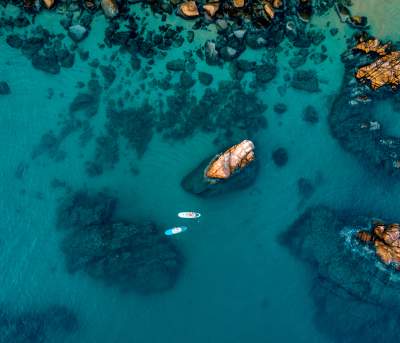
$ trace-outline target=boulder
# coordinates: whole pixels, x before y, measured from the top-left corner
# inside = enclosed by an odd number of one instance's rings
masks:
[[[190,1],[186,1],[180,4],[178,8],[178,14],[179,14],[184,18],[186,18],[190,19],[198,17],[200,13],[199,12],[198,8],[195,1],[189,0]]]
[[[185,61],[182,59],[174,59],[176,60],[172,60],[168,62],[167,61],[166,67],[168,70],[173,71],[184,71],[185,69]]]
[[[115,0],[101,0],[101,6],[106,17],[111,18],[113,18],[118,15],[119,11],[117,3]]]
[[[319,81],[317,77],[316,72],[312,70],[299,70],[294,72],[293,77],[291,81],[291,86],[296,89],[312,93],[321,91],[320,90],[319,85]]]
[[[211,2],[203,5],[203,9],[210,17],[214,17],[217,11],[219,10],[220,4],[219,2]]]
[[[54,5],[54,0],[43,0],[43,2],[46,8],[49,9],[53,7]]]
[[[216,156],[212,159],[207,159],[200,163],[198,167],[185,176],[181,183],[182,187],[188,192],[200,196],[205,197],[217,195],[240,189],[247,187],[253,183],[258,169],[258,162],[254,160],[254,146],[251,141],[245,140],[238,144],[231,147],[221,154]]]
[[[7,82],[3,81],[0,81],[0,95],[6,95],[11,94],[11,91],[9,86]]]
[[[75,42],[79,42],[83,40],[88,34],[88,33],[87,29],[83,26],[79,24],[69,26],[68,33],[71,39]]]
[[[200,83],[206,86],[208,86],[212,83],[213,79],[213,76],[210,74],[206,72],[198,72],[198,76]]]
[[[288,153],[286,149],[284,148],[278,148],[274,150],[272,154],[272,158],[276,166],[281,167],[282,167],[287,164],[288,160]]]

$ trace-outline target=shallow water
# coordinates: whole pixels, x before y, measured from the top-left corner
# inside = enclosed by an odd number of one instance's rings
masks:
[[[90,178],[85,172],[85,162],[93,157],[94,139],[85,148],[80,147],[78,133],[73,133],[62,142],[60,149],[65,152],[65,159],[58,162],[44,154],[32,160],[31,153],[45,131],[60,131],[60,120],[68,111],[69,105],[77,93],[76,82],[90,80],[90,69],[78,57],[72,69],[62,69],[59,75],[52,75],[33,69],[29,61],[19,50],[10,48],[0,35],[0,79],[7,81],[12,91],[9,96],[0,96],[0,149],[2,158],[0,210],[1,216],[0,256],[1,280],[0,301],[19,309],[58,303],[69,305],[78,315],[81,328],[65,342],[192,342],[330,342],[329,338],[320,334],[313,321],[313,303],[309,294],[311,280],[307,268],[278,244],[276,238],[307,206],[322,202],[334,207],[355,208],[391,217],[396,214],[399,184],[382,187],[382,182],[364,168],[354,157],[343,151],[330,134],[326,118],[333,98],[340,87],[343,71],[339,56],[345,49],[345,39],[351,35],[351,30],[340,22],[333,10],[312,22],[317,27],[338,27],[340,33],[333,37],[327,33],[324,44],[327,48],[328,59],[316,67],[311,61],[301,68],[317,69],[322,92],[311,94],[289,88],[283,96],[277,88],[284,83],[284,74],[291,71],[286,54],[288,43],[279,55],[279,72],[276,78],[256,94],[268,107],[265,113],[269,127],[255,134],[256,153],[262,167],[254,185],[244,190],[214,198],[204,199],[187,194],[180,186],[181,178],[203,159],[217,152],[211,135],[199,133],[183,141],[167,142],[156,132],[141,159],[121,141],[120,160],[114,169],[105,171],[100,177]],[[164,293],[146,296],[120,292],[112,287],[107,287],[82,273],[70,274],[65,270],[64,257],[59,248],[63,233],[55,227],[56,208],[65,190],[52,188],[51,181],[55,178],[65,181],[71,188],[109,189],[119,200],[118,217],[132,221],[150,219],[166,227],[187,223],[175,217],[178,211],[194,209],[203,214],[184,234],[172,238],[185,255],[186,261],[183,273],[174,288]],[[140,75],[124,76],[124,69],[129,57],[121,54],[117,78],[113,86],[103,92],[99,113],[90,122],[96,134],[101,133],[104,128],[106,100],[123,94],[114,86],[121,82],[123,89],[136,89],[140,81]],[[95,17],[89,37],[79,45],[90,50],[91,56],[107,61],[114,49],[100,49],[97,44],[103,35],[105,19],[101,14]],[[186,42],[183,47],[168,50],[166,58],[157,58],[151,73],[160,80],[165,74],[165,63],[182,55],[188,47]],[[142,92],[133,99],[125,99],[125,105],[137,106],[145,99],[154,102],[167,95],[147,84],[148,93]],[[211,67],[200,61],[196,69],[211,72],[216,80],[230,80],[228,67]],[[279,147],[287,148],[289,157],[288,164],[280,169],[271,160],[272,152]],[[307,199],[300,196],[296,184],[301,177],[309,179],[315,186],[315,192]],[[310,125],[302,119],[303,110],[308,104],[317,108],[320,118],[318,124]],[[36,19],[48,29],[60,30],[57,14],[44,14]],[[376,18],[371,16],[373,32],[390,36],[392,28],[380,27]],[[211,29],[196,36],[194,44],[199,46],[209,37],[215,37],[216,33]],[[289,110],[281,116],[273,112],[273,104],[284,102]],[[382,115],[382,125],[390,126],[392,134],[399,134],[398,125]],[[262,52],[248,49],[242,57],[259,60]],[[173,16],[169,21],[190,27],[189,23]],[[397,114],[390,111],[390,104],[383,104],[382,108],[391,118]],[[194,89],[197,97],[201,97],[204,88],[197,83]],[[358,5],[354,0],[356,11],[367,11],[370,7]],[[159,17],[148,19],[153,26]],[[131,173],[132,166],[139,173]],[[49,89],[55,94],[49,98]]]

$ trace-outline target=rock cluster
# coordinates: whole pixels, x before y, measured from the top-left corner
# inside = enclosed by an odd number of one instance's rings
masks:
[[[400,83],[400,51],[393,51],[386,54],[384,52],[386,48],[379,46],[374,50],[368,50],[368,52],[376,52],[382,57],[380,57],[372,63],[362,67],[358,68],[355,76],[359,80],[365,81],[369,81],[371,86],[375,90],[385,85],[389,85],[395,90]]]
[[[361,50],[366,49],[380,50],[375,43],[370,43],[353,50],[354,44],[342,57],[345,69],[341,90],[334,101],[328,119],[331,131],[334,137],[338,139],[343,148],[358,157],[364,164],[377,172],[384,173],[389,176],[400,176],[400,138],[387,133],[386,128],[377,121],[378,112],[377,103],[390,99],[396,103],[400,95],[393,92],[391,88],[387,87],[372,88],[361,82],[357,82],[354,76],[356,72],[362,70],[363,66],[376,65],[376,57],[380,54],[373,51],[367,55]],[[355,36],[357,43],[366,42],[372,38],[363,34]],[[377,73],[376,82],[382,82],[381,74]],[[377,59],[392,56],[391,52]],[[394,77],[396,73],[390,72],[386,74]]]
[[[352,215],[350,211],[341,212],[322,206],[308,208],[289,228],[279,239],[282,244],[287,247],[294,256],[307,263],[311,270],[312,286],[309,293],[315,303],[314,318],[317,328],[335,342],[342,342],[344,337],[350,343],[382,341],[389,342],[397,338],[397,323],[400,313],[400,284],[392,276],[393,271],[389,269],[383,270],[376,265],[376,257],[370,258],[370,254],[365,254],[363,245],[358,247],[355,236],[355,232],[369,224],[370,218]]]
[[[168,290],[175,285],[183,265],[183,257],[172,241],[167,239],[153,222],[133,223],[117,221],[113,219],[116,200],[104,193],[90,193],[86,191],[80,191],[69,195],[61,202],[57,217],[57,226],[67,232],[62,242],[61,247],[66,259],[67,270],[72,273],[82,271],[96,280],[100,280],[107,285],[116,287],[125,291],[134,291],[144,295]]]
[[[357,236],[361,241],[373,243],[377,255],[383,263],[387,264],[387,265],[391,264],[395,265],[397,269],[400,269],[400,228],[399,224],[389,224],[387,225],[379,223],[374,225],[371,231],[366,231],[362,230],[357,233]]]

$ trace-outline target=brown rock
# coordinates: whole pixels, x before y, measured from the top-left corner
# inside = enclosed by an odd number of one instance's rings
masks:
[[[370,64],[365,66],[358,69],[356,73],[356,78],[360,80],[366,80],[370,81],[372,89],[377,89],[385,85],[389,85],[395,88],[400,84],[400,51],[395,51],[383,56],[379,58],[375,61]]]
[[[217,156],[212,160],[208,166],[205,171],[205,177],[211,179],[227,179],[235,172],[246,167],[249,163],[253,161],[255,157],[254,152],[254,144],[249,140],[245,140],[240,143],[231,147],[223,153]]]
[[[211,3],[206,3],[203,7],[204,11],[211,17],[213,17],[215,15],[219,8],[220,7],[220,3],[218,2],[213,2]]]
[[[355,50],[359,50],[365,53],[369,53],[374,52],[378,54],[379,55],[383,56],[387,54],[387,50],[390,46],[390,43],[382,45],[380,41],[377,39],[371,38],[373,39],[367,39],[369,40],[359,42],[353,49]]]
[[[54,0],[43,0],[43,2],[46,8],[48,9],[52,8],[54,4]]]
[[[383,263],[388,264],[394,263],[398,266],[395,267],[400,268],[400,228],[399,224],[392,224],[386,225],[382,224],[378,224],[373,227],[372,232],[362,231],[357,232],[357,238],[365,242],[373,242],[376,254]]]
[[[186,18],[194,18],[199,16],[199,13],[198,8],[195,1],[186,1],[179,6],[179,10],[178,13],[182,16]]]
[[[106,17],[111,18],[115,17],[118,13],[119,12],[117,4],[115,0],[101,0],[101,6]]]
[[[272,5],[268,2],[265,2],[263,7],[264,9],[265,14],[267,15],[269,19],[273,20],[275,15],[274,9]]]
[[[241,8],[245,6],[245,0],[233,0],[233,3],[234,7],[239,8]]]

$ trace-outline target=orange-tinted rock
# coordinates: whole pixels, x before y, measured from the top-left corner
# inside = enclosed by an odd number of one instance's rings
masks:
[[[43,0],[43,2],[46,8],[48,9],[52,8],[54,4],[54,0]]]
[[[195,1],[186,1],[179,6],[179,14],[186,18],[194,18],[199,16],[199,13],[198,8]]]
[[[203,7],[204,11],[211,17],[213,17],[218,10],[220,6],[220,3],[218,2],[214,2],[210,3],[206,3]]]
[[[274,19],[275,14],[273,6],[268,2],[265,2],[263,7],[265,12],[269,19]]]
[[[241,8],[245,6],[245,0],[233,0],[233,3],[234,7],[239,8]]]
[[[106,17],[111,18],[115,17],[118,13],[119,12],[117,4],[115,1],[116,0],[101,0],[101,6]]]
[[[390,43],[382,45],[380,41],[377,39],[367,39],[369,40],[359,42],[353,49],[355,50],[359,50],[365,53],[375,52],[379,55],[383,56],[387,54],[387,50],[390,45]]]
[[[373,89],[377,89],[385,85],[389,85],[395,88],[400,84],[400,51],[394,51],[396,52],[391,52],[379,58],[375,61],[370,64],[365,66],[358,69],[356,73],[356,78],[360,80],[366,80],[370,81],[371,86]]]
[[[245,167],[255,159],[254,150],[254,144],[249,140],[245,140],[240,143],[231,147],[223,153],[217,156],[212,160],[208,166],[205,171],[205,176],[210,179],[228,179],[232,174],[241,169]]]
[[[369,242],[373,240],[373,237],[371,233],[364,231],[359,231],[357,234],[357,238],[360,239],[360,240],[365,242]]]
[[[362,231],[358,232],[357,235],[358,239],[365,242],[373,242],[376,254],[383,263],[388,264],[394,263],[400,265],[400,228],[399,224],[392,224],[386,225],[382,224],[378,224],[373,227],[372,232]]]
[[[283,7],[283,3],[282,0],[274,0],[273,3],[273,7],[276,9],[281,9],[279,8]]]

